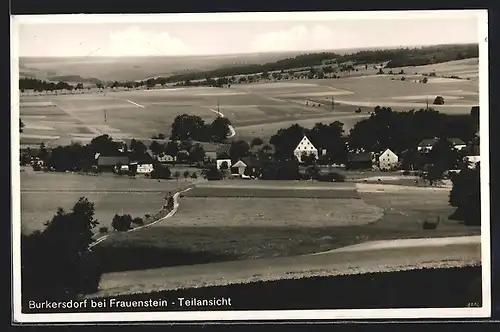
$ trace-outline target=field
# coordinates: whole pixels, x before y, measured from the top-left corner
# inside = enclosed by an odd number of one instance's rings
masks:
[[[46,221],[51,219],[59,206],[69,211],[80,197],[85,197],[91,202],[95,203],[95,217],[100,223],[99,227],[110,227],[111,221],[115,214],[130,214],[134,217],[144,218],[145,214],[153,215],[160,210],[165,203],[164,196],[189,183],[182,180],[178,181],[172,180],[159,182],[142,178],[132,179],[109,175],[89,176],[66,173],[61,174],[51,173],[38,173],[26,171],[21,173],[21,223],[23,231],[28,233],[37,230],[42,230]]]
[[[235,84],[228,88],[209,88],[203,87],[139,90],[61,95],[21,96],[20,105],[20,116],[26,126],[21,138],[21,145],[36,145],[43,141],[50,145],[67,144],[72,141],[86,142],[97,135],[108,134],[118,139],[127,138],[147,139],[159,133],[169,134],[173,119],[180,114],[191,114],[200,116],[206,121],[212,121],[216,115],[211,111],[219,105],[220,112],[230,119],[236,131],[236,138],[246,139],[257,136],[268,138],[281,128],[297,123],[310,128],[317,122],[343,121],[346,132],[359,120],[368,116],[375,105],[387,106],[399,111],[424,108],[428,99],[430,105],[438,94],[444,97],[446,104],[432,107],[449,114],[467,114],[473,106],[478,105],[479,84],[476,77],[469,77],[478,69],[477,58],[435,65],[406,68],[407,80],[402,82],[399,75],[372,75],[369,70],[356,76],[337,79],[311,80],[294,80],[279,82],[265,82],[246,84]],[[440,77],[430,77],[427,84],[415,82],[433,70],[440,75],[464,75],[467,71],[469,79],[448,79]],[[359,114],[353,112],[359,107],[363,111]],[[335,106],[332,111],[332,97]]]
[[[199,184],[180,198],[180,208],[174,216],[151,227],[137,232],[118,235],[96,247],[101,252],[107,271],[123,271],[212,262],[308,254],[374,240],[472,235],[480,233],[480,227],[469,227],[448,218],[454,210],[448,203],[448,190],[398,186],[393,186],[384,191],[378,185],[362,184],[328,184],[323,183],[315,188],[306,182],[282,182],[282,192],[278,198],[269,199],[270,195],[266,191],[276,190],[276,184],[258,184],[242,181],[238,184],[231,179],[214,184]],[[298,198],[295,192],[340,192],[352,190],[351,185],[360,186],[356,197],[336,197],[330,193],[328,198]],[[251,191],[252,196],[246,195],[228,194],[234,185]],[[436,222],[439,217],[439,224],[436,230],[423,230],[424,221]],[[124,260],[116,258],[124,255],[128,258]],[[345,187],[335,189],[336,185]]]

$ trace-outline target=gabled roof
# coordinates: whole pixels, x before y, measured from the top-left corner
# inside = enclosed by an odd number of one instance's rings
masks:
[[[449,138],[448,141],[454,145],[466,145],[466,143],[462,140],[458,138]]]
[[[126,156],[99,156],[97,160],[98,167],[99,166],[115,166],[118,164],[122,164],[122,165],[130,163],[129,162],[129,158]]]
[[[318,150],[317,149],[311,141],[305,134],[303,137],[298,143],[295,149],[296,150],[300,150],[299,148],[301,145],[302,143],[302,146],[309,147],[308,151],[309,150],[314,149],[314,150]],[[304,151],[307,151],[305,148]]]
[[[425,139],[420,142],[418,146],[421,147],[429,147],[434,146],[439,139],[437,138],[433,138],[431,139]],[[459,138],[449,138],[447,139],[452,145],[456,146],[457,145],[465,145],[466,143],[462,140]]]
[[[431,138],[429,139],[425,139],[421,141],[418,145],[420,147],[429,147],[434,146],[434,144],[439,140],[436,138]]]
[[[239,159],[248,167],[260,167],[262,164],[260,160],[254,156],[247,156]]]
[[[373,153],[371,152],[363,152],[359,153],[349,153],[348,156],[348,162],[368,162],[373,160]]]
[[[393,150],[387,149],[385,150],[381,153],[380,153],[379,157],[383,156],[384,154],[395,155],[397,156],[397,154],[392,151]]]

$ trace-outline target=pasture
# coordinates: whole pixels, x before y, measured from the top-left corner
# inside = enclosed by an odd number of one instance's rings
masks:
[[[213,262],[300,255],[314,253],[374,240],[472,235],[480,233],[480,227],[469,227],[448,218],[455,209],[448,204],[448,191],[398,186],[398,190],[381,191],[378,185],[347,183],[332,184],[283,181],[280,195],[270,195],[278,186],[271,181],[267,186],[259,182],[227,180],[216,183],[201,183],[179,199],[179,209],[174,216],[146,229],[115,236],[97,246],[106,262],[107,271],[122,271]],[[333,197],[333,193],[349,192],[359,185],[357,197]],[[436,230],[423,230],[423,222],[436,222],[439,216],[440,222]],[[327,192],[323,198],[306,197],[309,192]],[[126,250],[126,261],[118,258]],[[244,189],[252,194],[244,194]]]
[[[425,108],[427,103],[441,112],[452,114],[467,114],[473,106],[478,105],[479,84],[477,78],[451,79],[439,77],[428,77],[428,83],[417,83],[424,73],[435,72],[441,75],[458,75],[474,72],[478,67],[476,58],[434,65],[408,68],[404,68],[407,78],[404,82],[400,80],[400,75],[374,75],[362,73],[356,76],[336,79],[293,80],[278,82],[264,82],[245,84],[234,84],[229,88],[216,88],[200,87],[82,93],[63,95],[20,96],[20,116],[26,126],[20,140],[23,145],[38,144],[42,141],[51,145],[66,144],[72,141],[88,142],[91,138],[101,134],[108,134],[117,139],[134,138],[145,140],[159,133],[169,134],[174,117],[181,114],[197,115],[210,123],[217,115],[210,111],[218,108],[231,121],[236,130],[236,138],[246,139],[257,136],[268,138],[281,128],[297,123],[310,128],[319,121],[327,123],[338,121],[344,122],[346,132],[358,121],[368,116],[376,105],[386,106],[398,111]],[[431,105],[437,95],[444,96],[445,105]],[[358,114],[353,111],[359,107],[362,112]]]
[[[189,183],[182,180],[164,180],[160,182],[144,178],[128,179],[130,178],[110,175],[90,176],[67,173],[53,173],[21,172],[21,225],[24,232],[31,232],[37,230],[43,230],[45,222],[51,219],[59,207],[69,211],[80,197],[85,197],[91,202],[95,203],[95,217],[100,223],[98,227],[110,227],[112,219],[115,214],[129,214],[135,217],[144,218],[145,214],[155,215],[165,203],[164,198],[169,192],[173,192]]]

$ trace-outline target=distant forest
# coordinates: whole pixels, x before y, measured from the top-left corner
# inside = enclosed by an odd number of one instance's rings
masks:
[[[208,81],[213,78],[230,77],[260,73],[266,73],[279,71],[283,72],[298,69],[303,70],[315,66],[328,67],[332,65],[322,65],[323,62],[334,59],[339,64],[350,62],[357,64],[377,64],[386,63],[385,68],[392,68],[425,65],[463,59],[479,57],[479,48],[477,44],[465,44],[461,45],[444,45],[415,48],[403,48],[387,50],[369,50],[348,54],[340,55],[332,52],[310,53],[259,65],[255,64],[227,67],[206,71],[190,72],[164,77],[151,78],[143,81],[114,82],[107,84],[96,79],[90,80],[97,88],[114,87],[137,88],[141,86],[152,87],[156,85],[164,85],[169,83],[186,82],[204,79]],[[80,76],[68,76],[66,77],[57,77],[56,83],[32,78],[20,78],[19,83],[20,90],[49,91],[83,89],[82,83],[73,86],[67,82]]]

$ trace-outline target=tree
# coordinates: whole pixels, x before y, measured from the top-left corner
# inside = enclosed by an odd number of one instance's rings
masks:
[[[191,178],[195,180],[199,177],[198,176],[196,172],[194,172],[191,174]]]
[[[39,148],[38,157],[41,160],[45,162],[48,159],[49,153],[44,143],[41,143]]]
[[[152,154],[158,155],[162,153],[164,149],[163,146],[156,141],[152,141],[149,148],[154,153]]]
[[[198,140],[201,133],[205,133],[207,131],[205,129],[206,127],[205,123],[201,117],[183,114],[176,117],[172,125],[171,136],[171,140]]]
[[[457,208],[453,216],[455,219],[462,220],[468,225],[481,225],[481,210],[480,187],[480,167],[479,162],[474,169],[465,168],[458,174],[452,178],[453,186],[450,192],[449,201],[450,205]]]
[[[112,220],[112,226],[114,230],[123,232],[128,230],[131,229],[132,221],[133,221],[132,217],[128,214],[121,215],[115,214],[115,215]]]
[[[230,133],[230,131],[229,127],[232,123],[225,117],[219,116],[215,119],[214,119],[210,126],[211,138],[212,138],[217,142],[221,142],[225,141]]]
[[[112,155],[118,153],[119,145],[121,145],[117,142],[113,141],[112,137],[106,134],[105,134],[98,136],[91,140],[89,146],[93,153],[98,153]]]
[[[180,149],[178,143],[175,141],[169,141],[166,145],[164,150],[166,154],[172,156],[172,157],[176,157]]]
[[[253,138],[250,145],[252,147],[256,146],[260,146],[264,144],[263,140],[261,138],[257,137],[255,138]]]
[[[25,125],[19,117],[19,133],[22,133],[23,131],[23,127],[24,129]]]
[[[445,102],[443,97],[442,96],[438,96],[434,99],[433,104],[436,105],[443,105]]]
[[[130,143],[130,150],[137,155],[142,155],[146,153],[147,152],[147,148],[145,144],[143,142],[133,139],[132,139]]]
[[[231,144],[229,152],[231,159],[237,159],[251,155],[250,154],[250,147],[249,145],[246,141],[242,140],[237,140],[239,141],[233,141]]]
[[[200,162],[204,161],[205,157],[205,153],[204,149],[202,145],[198,143],[196,143],[191,149],[189,152],[189,160],[193,163]]]
[[[173,177],[178,181],[181,175],[179,171],[176,171],[173,173]]]
[[[22,286],[23,296],[31,300],[59,300],[72,299],[81,294],[95,292],[98,288],[101,272],[98,265],[89,249],[89,245],[93,242],[93,234],[92,229],[98,225],[98,221],[94,217],[94,205],[82,196],[68,213],[59,207],[53,218],[45,223],[45,229],[28,235],[23,235],[21,241],[22,277]]]
[[[154,164],[154,168],[152,173],[151,174],[151,178],[156,179],[170,179],[171,177],[171,172],[169,168],[167,166],[159,164]]]
[[[187,180],[190,176],[190,174],[188,170],[187,170],[183,172],[183,176],[185,179],[186,182]]]
[[[427,83],[428,82],[428,78],[426,77],[424,77],[422,81],[422,83]]]

